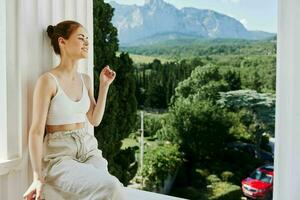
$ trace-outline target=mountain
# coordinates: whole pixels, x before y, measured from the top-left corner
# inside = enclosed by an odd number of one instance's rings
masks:
[[[114,9],[114,16],[112,20],[113,24],[117,27],[121,47],[122,46],[131,46],[143,44],[152,44],[171,39],[201,39],[222,38],[245,39],[256,40],[269,38],[274,36],[276,34],[259,31],[250,31],[245,28],[242,23],[232,17],[210,10],[193,8],[189,7],[178,9],[174,6],[161,0],[145,0],[145,4],[143,6],[133,5],[125,5],[119,4],[114,1],[109,2]]]

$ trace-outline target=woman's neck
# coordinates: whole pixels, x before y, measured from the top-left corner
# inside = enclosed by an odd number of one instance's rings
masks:
[[[72,80],[76,78],[77,77],[78,61],[76,60],[62,60],[58,66],[57,65],[57,70],[58,70],[63,74],[71,78]]]

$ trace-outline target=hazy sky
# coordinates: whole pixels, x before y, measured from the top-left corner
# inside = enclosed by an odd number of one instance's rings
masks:
[[[210,9],[234,17],[245,25],[247,29],[252,30],[259,30],[277,33],[277,0],[163,0],[173,5],[178,8],[187,7],[194,7],[202,9]],[[121,4],[133,4],[142,5],[144,4],[144,0],[113,0]],[[106,2],[110,2],[112,0],[103,0]]]

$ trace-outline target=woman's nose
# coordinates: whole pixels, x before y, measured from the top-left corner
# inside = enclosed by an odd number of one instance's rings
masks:
[[[84,39],[84,45],[88,46],[89,44],[89,43],[88,39]]]

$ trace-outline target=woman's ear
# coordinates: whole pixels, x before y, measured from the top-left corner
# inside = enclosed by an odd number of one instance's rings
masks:
[[[63,37],[59,37],[58,40],[58,44],[60,45],[64,45],[66,43],[64,38]]]

